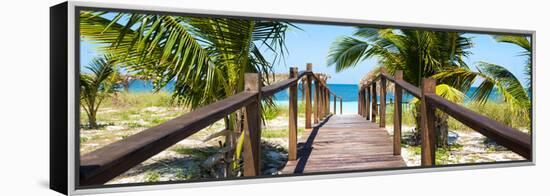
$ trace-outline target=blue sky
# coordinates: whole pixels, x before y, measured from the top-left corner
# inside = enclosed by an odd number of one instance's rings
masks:
[[[329,48],[333,41],[340,36],[348,36],[352,35],[354,31],[353,27],[329,25],[305,24],[297,24],[302,30],[293,30],[288,32],[286,38],[286,42],[289,53],[287,55],[285,61],[275,65],[274,70],[278,73],[287,73],[290,66],[297,66],[301,70],[305,70],[305,63],[313,63],[313,68],[315,72],[319,72],[326,73],[330,75],[329,83],[338,84],[356,84],[364,74],[368,73],[377,63],[377,59],[370,59],[360,63],[354,68],[337,73],[334,66],[327,66],[326,61]],[[518,55],[523,51],[520,47],[511,44],[497,43],[490,35],[482,34],[467,34],[466,36],[471,37],[475,47],[469,50],[473,53],[464,61],[473,68],[474,64],[479,61],[484,61],[500,65],[505,67],[509,70],[525,85],[525,76],[523,73],[526,57]],[[97,46],[81,40],[81,66],[86,66],[94,56],[98,56]]]

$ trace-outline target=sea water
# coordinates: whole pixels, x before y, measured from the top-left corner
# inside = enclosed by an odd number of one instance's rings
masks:
[[[345,114],[356,114],[358,107],[357,103],[358,99],[358,85],[354,84],[328,84],[329,89],[334,93],[340,97],[342,97],[342,112]],[[153,86],[150,81],[140,80],[134,80],[130,83],[129,90],[131,92],[153,92]],[[288,105],[288,89],[275,93],[274,98],[275,102],[279,105]],[[488,100],[494,101],[501,100],[500,96],[496,90],[493,90]],[[414,97],[408,93],[404,92],[403,97],[403,102],[408,103],[412,101]],[[174,87],[174,83],[170,82],[161,90],[171,92]],[[386,96],[386,102],[393,102],[394,98],[393,93],[388,92]],[[302,86],[298,84],[298,101],[302,100]],[[467,94],[467,97],[471,97],[474,93],[477,88],[475,87],[471,87]],[[331,105],[330,109],[333,110],[333,103],[334,97],[331,95],[330,101]],[[337,106],[337,112],[341,111],[340,110],[340,101],[338,98]],[[380,98],[378,94],[378,103],[380,103]],[[313,94],[313,87],[312,90],[312,96]],[[466,98],[466,103],[468,100]]]

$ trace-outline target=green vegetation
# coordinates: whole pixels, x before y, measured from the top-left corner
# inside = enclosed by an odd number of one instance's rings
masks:
[[[287,138],[289,134],[289,133],[288,129],[280,129],[276,130],[268,129],[264,129],[266,130],[262,130],[262,138]],[[298,128],[297,132],[299,136],[300,135],[303,133],[304,129],[305,128]]]
[[[270,120],[276,118],[277,116],[288,117],[289,115],[289,108],[288,104],[283,104],[279,105],[275,105],[264,110],[265,112],[266,110],[267,114],[264,114],[266,118],[268,120]],[[305,102],[301,101],[298,101],[298,117],[305,117]],[[271,118],[267,118],[268,116]]]
[[[436,165],[444,165],[456,163],[458,162],[458,157],[454,156],[456,157],[451,156],[451,152],[456,151],[460,151],[462,148],[462,146],[458,144],[454,144],[443,148],[437,148],[436,151]],[[419,146],[413,146],[404,144],[404,146],[403,147],[410,151],[415,155],[420,156],[421,154],[421,147]]]
[[[211,147],[199,148],[195,148],[181,147],[181,146],[174,149],[172,150],[180,154],[190,155],[196,158],[203,160],[217,153],[218,153],[219,149],[218,147]]]
[[[520,114],[516,114],[510,111],[510,110],[505,103],[497,103],[493,101],[488,101],[486,104],[482,104],[475,102],[470,102],[463,105],[466,107],[475,112],[483,115],[502,123],[520,130],[530,130],[531,125],[530,122],[530,116],[524,113]],[[402,124],[408,126],[415,126],[415,117],[413,113],[415,111],[413,106],[403,105],[402,118]],[[470,128],[458,121],[451,117],[449,117],[448,121],[448,125],[451,130],[470,130]],[[394,108],[392,104],[387,105],[386,120],[386,125],[389,126],[393,125],[393,114]]]
[[[98,126],[96,118],[98,110],[104,99],[110,96],[116,89],[115,81],[116,75],[115,65],[116,61],[107,56],[104,57],[93,59],[91,63],[85,68],[92,73],[88,74],[80,73],[80,97],[82,109],[84,110],[87,117],[89,127],[93,128],[97,128]]]
[[[497,121],[515,128],[521,130],[531,130],[531,118],[529,114],[523,113],[514,113],[511,108],[507,107],[507,103],[498,103],[489,101],[484,104],[473,102],[466,104],[466,107],[478,113]],[[449,126],[454,129],[463,130],[468,128],[461,123],[453,119],[449,122]]]
[[[173,107],[178,106],[172,103],[171,95],[167,92],[163,91],[160,91],[155,93],[147,92],[131,92],[133,93],[125,92],[119,92],[113,95],[110,99],[106,99],[102,105],[102,106],[107,107],[121,107],[125,108],[132,107],[140,108],[151,107]]]
[[[276,118],[280,115],[285,114],[285,108],[281,106],[276,106],[274,107],[266,107],[263,112],[263,113],[265,120],[272,120]],[[286,114],[288,114],[288,106],[286,110],[287,111]]]
[[[145,177],[144,181],[147,182],[158,182],[160,179],[160,174],[158,172],[152,171],[153,172],[149,172],[145,175],[144,179]]]
[[[117,94],[106,99],[98,111],[97,121],[101,122],[106,125],[123,125],[128,128],[148,128],[163,123],[176,117],[182,115],[188,111],[187,109],[176,107],[170,107],[169,102],[163,102],[170,99],[168,93],[117,93]],[[80,118],[82,123],[88,120],[88,116],[82,110],[81,112]]]

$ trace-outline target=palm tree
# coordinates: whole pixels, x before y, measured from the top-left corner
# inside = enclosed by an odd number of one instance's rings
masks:
[[[529,93],[531,86],[531,82],[530,78],[531,72],[531,45],[527,38],[518,36],[493,36],[498,42],[513,43],[526,50],[520,54],[527,57],[527,62],[525,66],[525,73],[527,76],[527,88],[523,87],[519,79],[508,70],[502,66],[486,62],[478,62],[476,66],[476,70],[472,70],[468,67],[456,68],[452,68],[442,71],[432,77],[438,79],[457,88],[468,90],[471,88],[475,81],[482,81],[479,86],[475,90],[471,98],[481,104],[486,103],[491,94],[495,89],[502,96],[502,100],[507,104],[511,111],[514,111],[514,115],[527,117],[530,112],[531,104]],[[524,120],[531,120],[527,118]]]
[[[116,62],[107,56],[102,57],[93,59],[91,63],[85,68],[92,73],[86,74],[80,73],[80,98],[82,102],[82,106],[88,118],[89,126],[92,128],[97,128],[98,126],[96,118],[98,110],[103,100],[107,97],[112,93],[116,91],[116,86],[114,80],[116,73],[115,69],[113,67]]]
[[[174,81],[173,101],[193,109],[233,95],[244,90],[244,75],[249,72],[262,73],[263,84],[268,84],[273,73],[272,64],[283,57],[286,50],[284,39],[286,30],[294,25],[283,22],[279,22],[225,18],[203,17],[188,17],[148,14],[126,13],[86,12],[80,12],[80,31],[83,38],[105,45],[106,50],[128,63],[125,68],[135,74],[150,78],[157,90]],[[242,112],[238,111],[225,119],[226,129],[239,133],[242,129]],[[236,138],[226,137],[226,144],[232,143]],[[265,59],[265,54],[274,57],[272,63]],[[234,161],[240,159],[239,144]],[[266,100],[267,105],[272,105],[271,100]]]
[[[515,45],[521,47],[524,51],[519,54],[522,56],[527,57],[526,62],[524,66],[524,72],[527,86],[525,87],[529,90],[531,90],[531,85],[532,63],[532,47],[531,42],[528,38],[523,36],[501,35],[496,35],[498,36],[494,36],[494,38],[497,42],[514,44]]]
[[[391,75],[397,70],[404,70],[403,79],[414,85],[420,86],[422,78],[431,76],[449,67],[468,67],[462,59],[470,54],[467,50],[472,47],[470,39],[465,37],[463,33],[453,32],[445,32],[422,30],[400,29],[375,29],[367,27],[357,27],[353,36],[342,37],[336,40],[331,47],[328,56],[328,65],[335,65],[337,71],[341,71],[355,66],[362,61],[371,58],[378,57],[380,66],[383,66]],[[439,137],[438,144],[441,146],[447,146],[447,135],[448,131],[447,120],[448,116],[442,113],[438,115],[439,119],[436,127]],[[452,95],[447,93],[455,93],[460,91],[446,91],[446,96],[460,96],[456,94]],[[438,89],[444,89],[453,88],[450,86],[438,87]],[[443,95],[443,90],[437,93]],[[417,121],[417,130],[419,130],[419,124]]]

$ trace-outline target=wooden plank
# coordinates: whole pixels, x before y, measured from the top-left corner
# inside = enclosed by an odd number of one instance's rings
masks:
[[[426,96],[430,94],[434,94],[436,85],[435,79],[431,78],[424,78],[422,82],[421,114],[421,166],[431,166],[435,165],[435,152],[436,148],[435,125],[436,116],[435,115],[435,108],[427,103]]]
[[[394,85],[394,97],[395,99],[394,104],[393,121],[394,127],[393,132],[393,149],[394,155],[400,155],[401,153],[401,140],[402,118],[402,90],[400,86],[398,85]],[[403,73],[400,69],[395,72],[395,80],[399,80],[398,81],[403,79]]]
[[[86,154],[80,157],[80,178],[79,182],[81,186],[96,185],[103,184],[167,148],[184,139],[244,106],[248,105],[254,101],[258,94],[257,92],[242,92],[235,95],[195,110],[179,117],[175,118],[160,125],[147,129],[120,141],[108,145],[92,152]]]
[[[297,101],[298,97],[297,90],[297,84],[296,84],[289,86],[289,134],[288,159],[291,160],[296,160],[297,154],[297,121],[298,105]],[[292,78],[296,78],[297,76],[298,68],[296,67],[291,67],[289,77]]]
[[[407,167],[402,157],[393,155],[391,136],[387,132],[384,128],[380,128],[379,125],[365,120],[362,116],[354,114],[343,114],[345,115],[332,116],[324,123],[322,127],[314,127],[312,130],[304,132],[300,140],[302,147],[298,154],[298,159],[295,161],[289,161],[282,171],[285,174],[297,173],[328,172],[376,169],[383,168],[396,168]]]
[[[261,89],[262,93],[262,97],[265,98],[272,96],[276,93],[286,89],[291,85],[296,84],[298,80],[298,78],[288,78],[290,79],[283,80],[268,86],[262,87]]]
[[[297,78],[302,78],[304,76],[308,75],[312,75],[313,73],[313,72],[309,70],[304,70],[306,71],[299,71],[297,74]]]
[[[530,135],[496,121],[472,111],[464,107],[447,100],[434,94],[431,94],[426,96],[428,103],[436,107],[469,127],[494,140],[499,144],[517,153],[527,159],[531,159],[532,150],[531,139]]]
[[[306,77],[306,81],[305,85],[303,85],[305,100],[305,127],[306,129],[310,129],[312,126],[312,118],[311,120],[312,115],[312,111],[311,94],[312,76],[308,74]],[[312,64],[310,63],[309,62],[306,66],[306,70],[310,72],[312,71]]]
[[[244,164],[244,176],[256,176],[260,175],[261,157],[261,119],[260,115],[261,107],[261,75],[258,73],[246,73],[245,76],[245,91],[254,92],[258,92],[257,98],[250,104],[246,106],[245,111],[245,126],[243,154]]]
[[[401,80],[397,80],[394,78],[388,75],[386,74],[388,73],[382,73],[379,75],[383,78],[385,78],[391,82],[399,86],[404,90],[405,90],[414,96],[418,98],[422,97],[421,96],[421,90],[417,87],[407,82],[402,79]],[[399,71],[401,70],[396,70]]]

